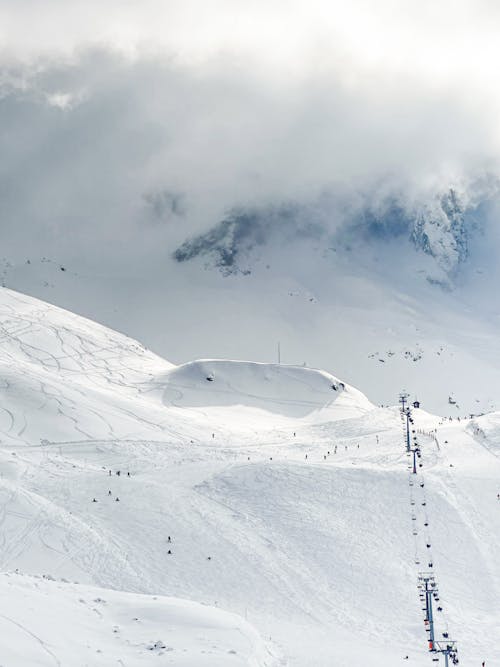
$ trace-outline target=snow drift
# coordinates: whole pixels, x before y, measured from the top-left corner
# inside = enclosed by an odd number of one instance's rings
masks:
[[[324,371],[304,367],[240,361],[219,360],[212,359],[190,362],[169,371],[165,377],[165,388],[163,396],[165,404],[186,407],[231,406],[243,406],[276,413],[287,417],[300,418],[321,410],[321,416],[326,419],[328,414],[337,404],[345,408],[349,406],[362,412],[373,407],[361,393]]]

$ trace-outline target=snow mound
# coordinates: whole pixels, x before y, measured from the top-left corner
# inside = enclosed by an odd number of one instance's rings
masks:
[[[500,412],[496,411],[488,414],[477,417],[470,422],[468,426],[468,430],[479,442],[496,456],[500,458]]]
[[[168,597],[139,595],[77,585],[60,583],[37,577],[3,574],[0,578],[0,587],[5,613],[0,614],[0,628],[2,636],[2,661],[9,665],[36,665],[40,667],[62,665],[66,667],[128,665],[174,664],[183,667],[196,665],[200,667],[269,667],[275,663],[268,649],[252,626],[237,615],[192,602]]]
[[[324,371],[304,367],[242,361],[207,359],[190,362],[173,369],[165,375],[164,404],[180,407],[242,406],[266,411],[294,418],[302,418],[317,412],[331,409],[336,404],[362,412],[373,407],[363,394],[345,384],[332,375]]]

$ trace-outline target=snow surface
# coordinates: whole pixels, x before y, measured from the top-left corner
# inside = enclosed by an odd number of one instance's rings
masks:
[[[0,591],[4,603],[0,619],[2,665],[27,665],[40,667],[65,666],[71,667],[121,665],[169,665],[211,667],[230,667],[271,665],[270,656],[265,646],[251,626],[237,615],[191,602],[163,597],[131,594],[13,574],[3,574],[0,578]]]
[[[277,362],[277,343],[281,343],[281,362],[326,369],[365,391],[370,400],[378,404],[392,404],[395,388],[409,386],[431,411],[445,415],[477,414],[500,408],[500,345],[498,335],[497,256],[481,259],[492,251],[486,239],[478,238],[470,250],[471,262],[462,266],[463,274],[452,292],[427,281],[428,277],[441,284],[445,279],[431,256],[416,252],[406,240],[390,237],[370,242],[355,235],[342,243],[294,237],[259,247],[253,256],[239,258],[246,272],[225,277],[205,264],[203,257],[179,264],[168,255],[173,246],[167,242],[161,256],[134,256],[105,262],[99,253],[89,255],[41,257],[33,253],[27,259],[24,245],[1,262],[2,284],[62,306],[133,336],[176,364],[207,357]],[[448,404],[448,396],[454,391],[455,405]],[[432,240],[440,247],[440,238]]]
[[[500,462],[498,454],[500,419],[496,413],[472,420],[448,421],[415,409],[415,425],[422,445],[425,486],[411,485],[398,409],[374,407],[361,393],[330,374],[305,367],[205,359],[175,367],[128,338],[34,299],[4,289],[0,290],[0,320],[2,324],[0,403],[0,503],[1,619],[0,664],[124,665],[161,664],[198,665],[385,666],[431,663],[416,586],[417,575],[431,557],[443,603],[437,626],[458,641],[462,665],[500,661],[500,567],[497,557],[500,545]],[[148,650],[159,639],[167,648]],[[39,579],[40,575],[79,584]]]

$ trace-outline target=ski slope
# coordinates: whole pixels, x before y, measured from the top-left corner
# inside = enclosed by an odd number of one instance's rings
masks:
[[[400,665],[407,654],[412,665],[430,665],[416,583],[427,549],[424,543],[432,538],[433,569],[439,578],[444,610],[440,627],[458,640],[462,665],[499,661],[500,537],[499,462],[500,420],[494,415],[452,423],[416,409],[415,424],[421,433],[426,506],[418,505],[420,487],[413,488],[415,506],[410,505],[407,460],[398,409],[375,407],[363,394],[326,372],[303,367],[206,359],[174,367],[124,336],[32,298],[1,289],[0,318],[2,325],[0,408],[0,557],[2,576],[1,614],[22,625],[47,664],[77,665],[43,618],[53,601],[54,624],[64,617],[72,635],[80,636],[87,664],[157,664],[146,645],[159,639],[177,652],[164,654],[165,664],[222,665],[228,664],[355,667]],[[412,535],[412,511],[421,525],[425,511],[429,526],[426,534]],[[102,620],[88,600],[109,599]],[[139,633],[132,618],[145,616],[147,622]],[[114,624],[121,626],[123,641],[111,635]],[[8,667],[27,664],[13,655]],[[41,575],[78,584],[35,579]],[[10,598],[24,600],[13,610]],[[209,643],[214,652],[199,657]],[[52,664],[44,644],[56,655]],[[103,650],[92,662],[89,652]]]
[[[137,595],[72,584],[54,582],[38,577],[4,574],[0,578],[0,589],[4,607],[0,616],[2,664],[11,665],[21,664],[40,667],[66,666],[70,667],[120,665],[169,665],[211,667],[226,667],[269,664],[269,654],[254,629],[242,619],[233,614],[191,602],[155,596]]]
[[[8,242],[9,258],[0,263],[2,284],[80,313],[142,341],[145,345],[178,364],[205,357],[276,361],[278,340],[283,363],[323,368],[367,392],[374,404],[391,404],[399,388],[410,385],[432,411],[447,415],[478,414],[499,408],[499,346],[495,286],[496,256],[488,267],[471,262],[461,284],[451,291],[426,281],[435,261],[425,255],[418,255],[405,239],[381,239],[372,245],[355,236],[348,250],[328,243],[300,238],[258,248],[257,256],[248,259],[248,273],[224,276],[200,259],[178,264],[164,249],[173,248],[183,234],[181,227],[164,225],[160,252],[139,253],[141,243],[124,257],[116,256],[117,248],[111,243],[113,256],[108,260],[94,248],[88,252],[33,248],[28,257],[25,242],[17,249]],[[447,402],[451,394],[456,404]]]

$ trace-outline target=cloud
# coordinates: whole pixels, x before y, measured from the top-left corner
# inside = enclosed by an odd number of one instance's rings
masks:
[[[167,255],[188,236],[210,228],[234,207],[267,206],[289,201],[313,201],[328,192],[370,193],[383,199],[387,193],[403,189],[410,198],[458,185],[464,188],[488,172],[498,173],[499,136],[497,123],[499,99],[495,84],[498,45],[492,27],[499,10],[489,2],[378,2],[342,2],[233,2],[115,2],[103,3],[17,0],[0,6],[0,24],[4,26],[0,79],[0,207],[2,247],[57,249],[69,255],[83,252],[124,257],[132,253]],[[340,217],[332,204],[331,225]]]

